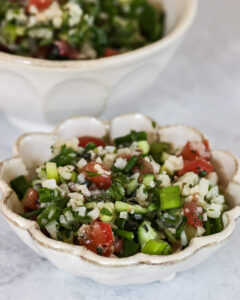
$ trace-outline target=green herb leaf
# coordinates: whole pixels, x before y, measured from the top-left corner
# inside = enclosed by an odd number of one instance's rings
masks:
[[[76,164],[76,163],[78,159],[78,153],[74,150],[71,148],[67,148],[66,145],[63,145],[59,154],[54,158],[49,161],[54,162],[58,165],[56,166],[64,166],[69,164],[73,165]]]
[[[20,201],[23,198],[27,190],[30,186],[27,182],[24,176],[20,176],[10,181],[10,185],[11,187],[17,195]]]
[[[117,182],[113,184],[112,184],[108,190],[105,192],[109,195],[110,195],[113,200],[117,201],[121,201],[125,194],[125,190],[123,186],[119,183]]]
[[[93,177],[102,176],[96,172],[88,171],[86,171],[87,173],[90,177]]]

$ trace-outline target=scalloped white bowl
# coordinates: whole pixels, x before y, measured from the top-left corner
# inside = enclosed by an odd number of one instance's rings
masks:
[[[202,133],[191,127],[182,125],[164,126],[157,126],[153,128],[151,118],[141,114],[130,114],[119,116],[108,122],[104,122],[92,117],[78,117],[65,120],[51,133],[32,133],[23,135],[17,140],[13,149],[13,157],[2,162],[0,166],[0,189],[2,193],[2,199],[0,203],[0,209],[4,217],[21,239],[36,252],[46,258],[58,268],[75,275],[90,278],[98,282],[110,285],[140,284],[158,281],[164,281],[172,279],[176,273],[190,268],[205,260],[224,244],[234,231],[236,220],[240,215],[240,171],[238,158],[227,152],[218,150],[212,150],[212,162],[220,178],[220,184],[224,187],[224,191],[230,210],[224,213],[224,221],[225,227],[223,231],[213,235],[193,238],[188,247],[182,251],[168,256],[154,256],[140,253],[128,258],[108,258],[99,256],[82,246],[75,246],[48,238],[41,232],[36,222],[24,219],[18,213],[22,212],[22,207],[16,195],[9,186],[9,181],[17,176],[24,174],[34,176],[34,171],[37,166],[50,158],[51,152],[50,147],[58,137],[68,138],[75,136],[90,135],[100,137],[107,135],[112,139],[125,134],[132,130],[146,130],[150,141],[159,140],[169,142],[175,147],[181,147],[188,141],[200,141],[205,137]]]
[[[127,105],[129,100],[135,99],[151,86],[172,56],[175,50],[183,38],[186,32],[191,25],[196,12],[198,0],[148,0],[157,3],[162,2],[165,8],[167,16],[166,25],[166,34],[164,38],[148,46],[113,57],[82,61],[51,61],[18,56],[0,52],[0,108],[5,114],[9,121],[25,130],[44,130],[66,118],[76,115],[100,115],[108,106],[113,107]]]

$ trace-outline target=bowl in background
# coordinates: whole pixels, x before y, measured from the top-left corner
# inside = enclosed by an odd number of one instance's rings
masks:
[[[152,85],[169,60],[193,21],[197,8],[197,0],[150,0],[156,4],[162,2],[166,12],[166,33],[164,38],[148,46],[113,57],[82,61],[53,61],[24,57],[0,52],[0,108],[9,120],[17,126],[29,130],[45,129],[68,117],[76,115],[98,115],[104,111],[107,105],[113,105],[117,102],[127,106],[128,99],[135,99]]]

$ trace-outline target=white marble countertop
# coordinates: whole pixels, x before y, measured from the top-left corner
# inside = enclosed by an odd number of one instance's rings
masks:
[[[158,80],[149,92],[142,96],[138,103],[138,110],[148,114],[162,124],[179,123],[186,123],[196,126],[207,134],[215,147],[229,150],[240,156],[240,41],[239,36],[240,20],[239,16],[240,6],[240,1],[232,0],[200,0],[200,6],[197,20],[171,62]],[[177,275],[176,279],[165,284],[155,283],[142,286],[108,287],[60,272],[47,261],[36,254],[21,242],[0,215],[0,300],[17,299],[25,300],[52,299],[102,299],[106,300],[111,299],[182,299],[186,300],[205,299],[238,299],[240,288],[240,262],[239,258],[240,240],[240,225],[227,245],[222,248],[215,256],[193,269]],[[0,114],[0,133],[1,139],[0,160],[10,156],[12,144],[20,132],[7,123],[4,117]],[[101,117],[106,118],[125,112],[136,111],[134,103],[129,103],[128,107],[120,107],[113,111],[108,111]]]

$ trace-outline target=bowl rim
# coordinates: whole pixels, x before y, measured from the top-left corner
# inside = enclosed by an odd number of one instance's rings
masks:
[[[110,57],[87,60],[54,61],[21,56],[7,53],[0,51],[0,62],[4,62],[18,64],[19,66],[34,67],[38,67],[48,69],[65,69],[64,70],[78,69],[82,70],[87,69],[100,69],[106,67],[114,67],[118,64],[122,64],[131,62],[145,57],[154,55],[158,51],[164,49],[175,42],[179,38],[186,32],[192,23],[195,17],[197,10],[198,4],[198,0],[186,0],[186,9],[180,18],[179,22],[171,31],[171,32],[158,41],[146,46],[118,55]]]
[[[7,206],[7,202],[14,192],[13,191],[4,180],[0,179],[0,190],[2,194],[2,198],[0,201],[0,210],[7,221],[8,221],[14,226],[22,229],[28,231],[32,240],[42,247],[63,253],[76,256],[88,262],[102,267],[119,268],[135,265],[170,265],[184,261],[191,257],[201,249],[221,244],[231,236],[235,229],[236,221],[240,216],[240,205],[238,205],[224,213],[227,221],[227,225],[221,232],[207,236],[196,237],[192,239],[188,247],[176,253],[166,256],[157,256],[140,253],[127,258],[115,258],[103,257],[96,254],[82,246],[73,245],[51,239],[44,235],[40,230],[36,222],[28,220],[15,213]],[[18,159],[21,159],[19,148],[19,144],[22,139],[31,136],[37,135],[56,136],[59,128],[67,121],[80,118],[86,118],[86,116],[80,116],[67,119],[56,126],[54,130],[50,132],[45,132],[27,133],[20,136],[15,143],[13,150],[14,155],[10,158],[5,160],[0,163],[0,169],[6,162]],[[236,180],[237,174],[239,178],[240,170],[239,159],[229,152],[218,150],[211,150],[224,153],[231,156],[235,163],[235,171],[229,183],[237,184],[240,189],[240,181]],[[107,122],[94,118],[98,121],[102,122],[108,133],[109,125],[114,119],[119,117],[132,115],[133,116],[139,115],[152,121],[152,119],[143,114],[124,114],[115,117]],[[156,122],[157,126],[156,130],[172,127],[181,126],[192,129],[203,138],[206,136],[197,129],[193,127],[185,125],[173,125],[161,126]]]

